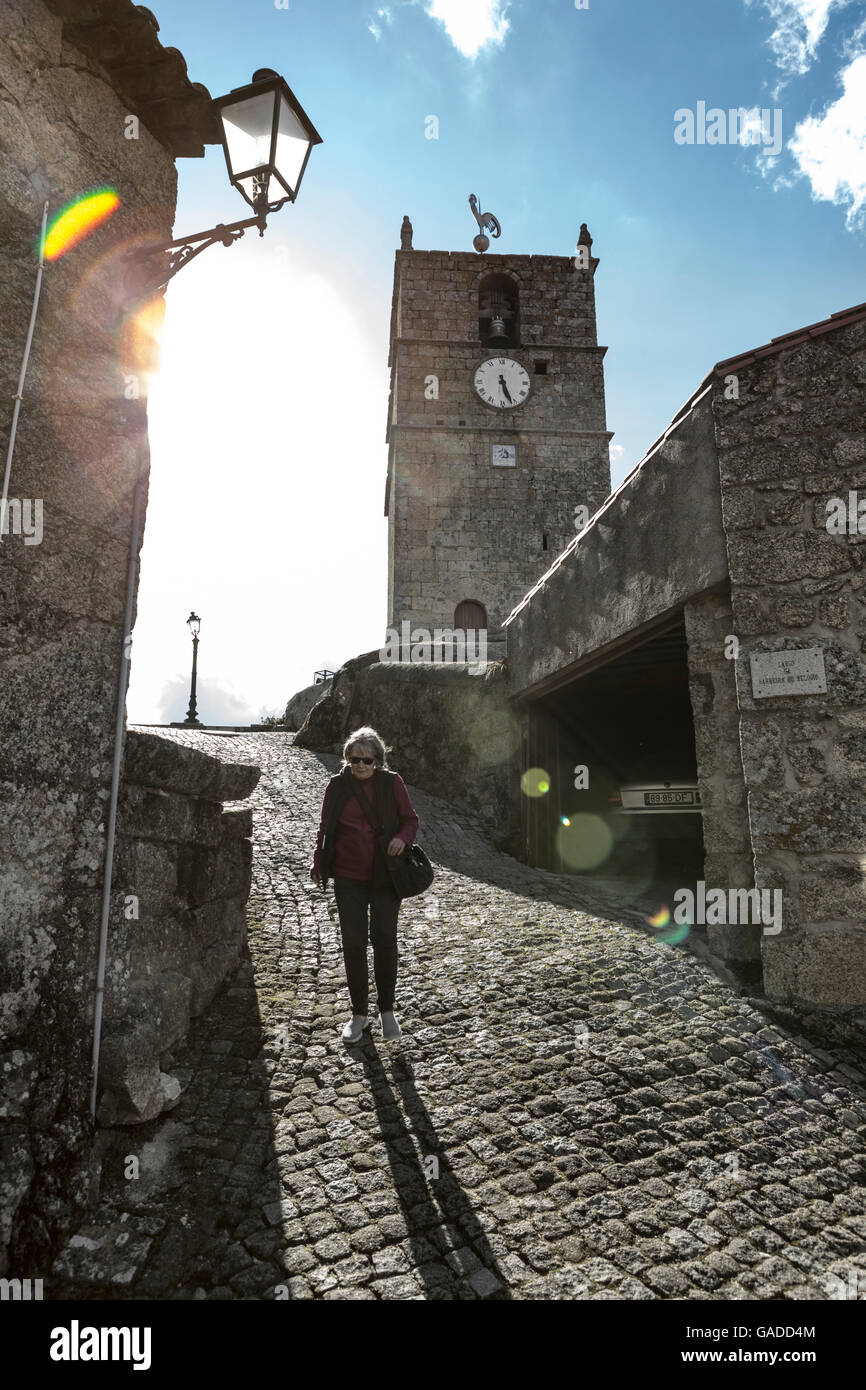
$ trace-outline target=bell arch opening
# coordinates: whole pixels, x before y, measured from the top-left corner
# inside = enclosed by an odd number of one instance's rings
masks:
[[[518,285],[507,275],[502,273],[492,273],[483,277],[478,290],[478,307],[479,337],[484,346],[494,348],[515,347],[520,345],[520,314]]]

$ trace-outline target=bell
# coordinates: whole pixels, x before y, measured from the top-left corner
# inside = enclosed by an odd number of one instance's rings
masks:
[[[513,311],[506,293],[500,289],[490,289],[481,304],[481,318],[489,318],[490,325],[484,340],[491,346],[507,346],[512,341],[506,324],[513,316]]]

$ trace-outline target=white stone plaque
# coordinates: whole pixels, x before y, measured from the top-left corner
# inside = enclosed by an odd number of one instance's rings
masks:
[[[774,652],[752,653],[750,657],[753,697],[758,698],[779,695],[822,693],[827,691],[823,648],[807,648]]]

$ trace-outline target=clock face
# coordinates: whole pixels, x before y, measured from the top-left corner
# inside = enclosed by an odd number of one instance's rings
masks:
[[[529,397],[530,381],[526,371],[516,360],[506,357],[493,357],[482,363],[476,371],[474,381],[476,391],[482,401],[489,405],[502,409],[509,409],[520,405]]]

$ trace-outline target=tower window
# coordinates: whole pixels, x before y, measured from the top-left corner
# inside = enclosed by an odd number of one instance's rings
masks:
[[[534,370],[536,375],[547,375],[547,368],[548,364],[546,360],[536,360],[534,364]]]
[[[543,532],[542,543],[542,548],[545,552],[548,548],[548,534]]]
[[[520,341],[519,308],[519,289],[510,277],[501,273],[492,273],[484,277],[479,287],[479,338],[485,346],[499,348],[519,346]]]

